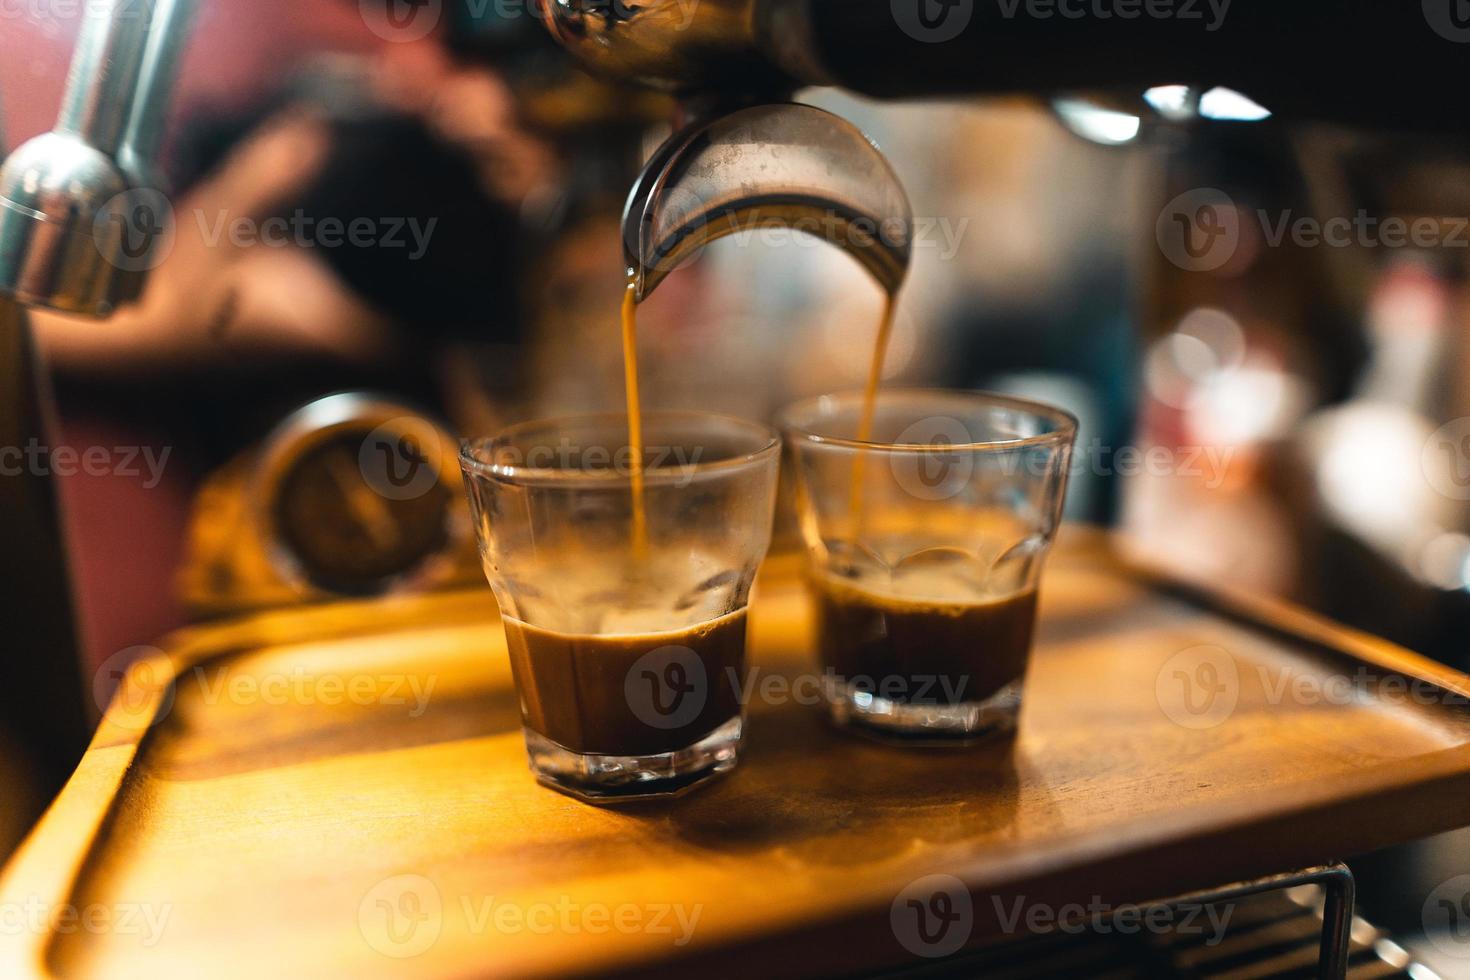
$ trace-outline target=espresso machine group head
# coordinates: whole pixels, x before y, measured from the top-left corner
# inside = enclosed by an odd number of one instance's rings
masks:
[[[1152,87],[1227,88],[1244,94],[1280,118],[1356,123],[1377,129],[1452,131],[1464,128],[1435,93],[1456,91],[1470,36],[1470,25],[1459,20],[1457,0],[1400,3],[1351,0],[985,0],[541,0],[543,21],[559,42],[595,72],[688,95],[731,97],[788,92],[805,85],[831,85],[882,98],[998,93],[1050,96],[1075,91],[1107,91],[1113,99],[1137,96]]]
[[[787,99],[802,86],[833,86],[879,99],[1022,95],[1037,98],[1073,133],[1102,146],[1158,141],[1180,158],[1208,146],[1225,155],[1255,144],[1290,147],[1304,137],[1323,151],[1300,154],[1307,188],[1369,200],[1386,213],[1464,214],[1467,181],[1440,176],[1465,173],[1470,154],[1465,124],[1442,96],[1459,88],[1460,68],[1470,50],[1470,22],[1462,22],[1456,0],[1397,3],[1348,0],[816,0],[540,0],[542,20],[553,36],[591,72],[668,92],[682,101],[684,129],[652,157],[629,201],[624,234],[634,272],[670,249],[649,246],[650,233],[674,244],[709,240],[711,223],[750,202],[741,198],[753,183],[734,166],[722,173],[718,160],[744,157],[702,152],[710,134],[737,145],[744,136],[721,118]],[[814,116],[803,125],[778,127],[804,151],[855,143]],[[832,180],[803,183],[820,201],[851,182],[839,166]],[[891,225],[902,217],[901,192],[880,194],[894,210],[859,212]],[[681,188],[676,181],[697,168],[699,180]],[[696,168],[681,164],[678,154],[699,155]],[[827,222],[850,243],[846,222]],[[765,210],[777,222],[794,213]],[[774,190],[763,176],[760,192]]]

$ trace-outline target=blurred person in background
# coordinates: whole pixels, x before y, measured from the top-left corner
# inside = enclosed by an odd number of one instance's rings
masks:
[[[462,59],[445,42],[446,24],[420,37],[397,36],[356,0],[241,4],[204,0],[188,48],[163,165],[174,213],[172,244],[139,300],[102,322],[42,311],[31,314],[38,347],[53,379],[60,418],[56,445],[144,448],[137,476],[73,474],[61,481],[89,671],[114,651],[155,638],[183,622],[175,590],[191,499],[204,476],[262,437],[291,409],[323,393],[350,388],[379,390],[445,416],[453,411],[441,396],[458,344],[518,340],[522,329],[520,285],[537,238],[522,218],[526,202],[558,186],[557,151],[529,130],[505,75],[520,42],[504,45],[504,57]],[[8,24],[4,44],[14,55],[1,82],[13,144],[49,127],[62,84],[53,63],[20,56],[28,44],[52,47],[63,66],[78,24],[72,18]],[[515,36],[549,44],[535,24],[525,23]]]

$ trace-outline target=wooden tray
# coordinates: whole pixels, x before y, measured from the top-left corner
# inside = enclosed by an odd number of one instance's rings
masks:
[[[1274,603],[1203,595],[1122,564],[1099,533],[1069,528],[1046,575],[1040,637],[1016,743],[942,752],[895,749],[829,731],[814,707],[753,699],[746,757],[733,775],[677,801],[598,810],[537,786],[527,771],[503,639],[488,590],[266,614],[179,634],[150,673],[178,678],[171,694],[133,670],[73,778],[1,878],[0,975],[88,977],[441,977],[608,974],[792,977],[859,972],[916,960],[906,902],[924,889],[959,888],[946,874],[963,881],[971,910],[960,938],[975,946],[1006,932],[1013,911],[1073,901],[1138,901],[1329,860],[1451,828],[1470,817],[1470,719],[1467,678],[1405,651]],[[752,616],[753,665],[765,676],[810,672],[808,610],[790,560],[768,566]],[[411,682],[433,681],[426,710],[412,718]],[[29,909],[29,927],[14,929],[15,908]],[[1418,685],[1374,689],[1368,677]]]

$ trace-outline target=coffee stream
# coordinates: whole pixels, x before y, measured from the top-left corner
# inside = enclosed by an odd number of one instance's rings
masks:
[[[634,554],[639,558],[648,554],[644,467],[644,452],[637,356],[637,313],[636,272],[629,269],[629,282],[621,305],[621,328],[629,445],[631,460],[632,533]],[[896,293],[885,293],[885,300],[866,383],[857,440],[864,443],[871,441],[877,398],[894,323],[897,298]],[[862,522],[863,503],[862,496],[866,450],[859,450],[855,455],[850,494],[851,531],[854,538],[859,534]]]
[[[633,548],[635,557],[642,558],[648,554],[647,529],[644,490],[644,458],[636,343],[637,339],[636,314],[637,309],[636,286],[636,274],[631,271],[621,310],[622,339],[631,467],[630,471],[632,504]]]
[[[873,693],[852,684],[854,678],[884,678],[884,696],[897,704],[930,708],[1016,696],[1025,674],[1035,620],[1036,592],[1033,588],[1000,598],[961,597],[924,599],[889,591],[893,585],[866,576],[855,566],[811,580],[816,603],[818,648],[823,666],[849,686],[844,698]],[[631,280],[622,304],[622,329],[631,467],[632,530],[635,561],[648,561],[643,434],[637,365],[636,291]],[[857,431],[849,494],[849,539],[856,544],[864,534],[866,456],[875,437],[876,403],[895,320],[897,293],[886,292],[866,381]],[[633,639],[560,641],[574,661],[571,676],[580,677],[609,661],[623,665],[654,641],[641,635]],[[727,641],[682,640],[710,664],[737,662],[744,645],[743,612],[738,632],[732,628]],[[569,723],[556,727],[548,701],[538,731],[566,746],[601,749],[603,744],[579,741],[591,737]],[[702,735],[721,719],[740,710],[733,701],[685,733]],[[637,743],[640,752],[666,751],[683,741]],[[602,725],[616,717],[610,710],[588,716]],[[531,645],[551,650],[547,638],[528,635]],[[521,669],[529,678],[537,659],[526,655]],[[954,584],[934,582],[932,592],[941,596]],[[986,723],[1001,729],[1015,724],[1013,719]]]
[[[876,401],[893,327],[897,297],[896,293],[886,293],[883,312],[879,327],[864,393],[864,398],[857,436],[857,440],[862,443],[871,442],[876,408]],[[855,455],[850,495],[850,513],[852,538],[856,540],[861,533],[863,512],[862,488],[867,449],[859,449]]]

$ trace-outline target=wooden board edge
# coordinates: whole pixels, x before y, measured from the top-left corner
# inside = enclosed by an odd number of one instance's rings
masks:
[[[1125,535],[1115,535],[1113,559],[1119,568],[1161,591],[1183,596],[1191,602],[1235,620],[1326,649],[1389,671],[1426,681],[1465,700],[1470,705],[1470,675],[1383,638],[1359,630],[1285,600],[1254,591],[1188,577],[1175,568],[1153,561],[1132,549]]]

